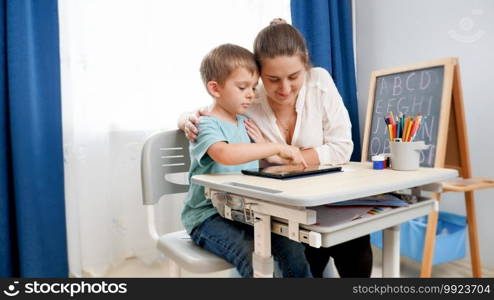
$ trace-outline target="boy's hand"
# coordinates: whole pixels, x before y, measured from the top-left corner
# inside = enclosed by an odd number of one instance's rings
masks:
[[[291,164],[301,164],[305,167],[307,167],[307,163],[305,161],[299,148],[295,147],[296,146],[285,145],[281,145],[281,148],[279,153],[278,154],[281,158],[289,160]]]
[[[195,142],[197,138],[199,131],[198,129],[199,119],[200,116],[209,116],[210,114],[209,112],[204,109],[201,109],[186,117],[186,120],[184,125],[184,129],[185,137],[191,142]]]
[[[271,165],[285,165],[290,164],[290,161],[287,160],[282,158],[278,155],[274,155],[264,159]]]
[[[244,121],[245,127],[250,138],[256,143],[266,143],[266,141],[262,133],[254,121],[250,119],[248,119]]]

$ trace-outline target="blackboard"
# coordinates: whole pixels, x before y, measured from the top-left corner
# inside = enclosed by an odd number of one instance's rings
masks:
[[[374,153],[389,152],[389,139],[386,132],[384,118],[389,110],[395,115],[399,111],[405,112],[409,115],[422,114],[426,119],[424,126],[419,131],[417,140],[424,140],[426,144],[432,145],[432,149],[423,153],[421,165],[438,168],[452,168],[458,170],[461,179],[448,182],[438,182],[442,192],[464,192],[467,216],[469,224],[470,245],[472,256],[472,267],[474,277],[481,277],[481,269],[474,201],[474,190],[494,187],[494,180],[483,178],[473,178],[472,174],[465,117],[461,79],[458,58],[450,57],[427,62],[418,63],[414,65],[397,67],[372,72],[371,77],[362,151],[362,162],[368,161]],[[424,246],[424,252],[421,276],[430,278],[438,213],[436,209],[429,214]],[[439,192],[434,192],[430,195],[438,200]]]
[[[433,167],[435,163],[435,158],[438,139],[438,130],[440,122],[444,75],[444,66],[436,66],[434,67],[425,68],[378,76],[375,79],[374,93],[373,100],[371,119],[371,126],[368,139],[367,160],[370,160],[373,155],[390,152],[389,145],[389,137],[385,121],[385,118],[391,110],[395,118],[400,111],[407,116],[414,117],[419,114],[423,116],[421,126],[415,138],[415,141],[425,141],[425,144],[431,145],[429,149],[421,151],[420,164],[423,167]]]

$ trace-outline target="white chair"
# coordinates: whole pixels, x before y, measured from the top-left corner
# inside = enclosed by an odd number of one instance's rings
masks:
[[[150,234],[157,244],[158,249],[170,260],[170,276],[180,278],[182,269],[190,272],[199,274],[217,272],[234,268],[231,264],[214,254],[195,245],[185,230],[159,235],[156,228],[155,219],[155,205],[165,195],[188,192],[189,185],[179,184],[168,181],[166,175],[176,173],[189,172],[190,160],[188,148],[188,142],[180,130],[173,130],[155,134],[148,138],[143,147],[141,157],[141,174],[143,198],[143,203],[147,206],[148,228]]]

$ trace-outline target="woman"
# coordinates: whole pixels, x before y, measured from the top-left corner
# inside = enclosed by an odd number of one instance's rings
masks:
[[[266,141],[292,145],[299,147],[306,162],[313,165],[324,164],[338,164],[347,163],[353,150],[353,143],[351,137],[351,125],[347,111],[329,73],[321,68],[311,68],[308,52],[302,35],[293,27],[280,19],[275,19],[271,24],[259,32],[254,43],[254,54],[261,71],[262,85],[258,87],[257,100],[245,114],[251,119],[245,122],[250,138],[259,144]],[[336,267],[341,277],[370,277],[372,266],[372,254],[369,235],[329,248],[314,248],[307,246],[305,251],[313,277],[321,277],[329,258],[333,257]],[[179,127],[184,130],[188,140],[195,140],[197,132],[197,116],[205,112],[192,114],[186,112],[179,120]],[[268,158],[268,163],[284,163],[279,157]]]

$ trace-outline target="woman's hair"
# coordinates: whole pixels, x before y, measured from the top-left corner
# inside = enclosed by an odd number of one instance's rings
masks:
[[[271,21],[270,25],[260,31],[254,41],[254,56],[260,68],[263,59],[268,58],[274,58],[278,56],[288,56],[299,55],[306,68],[310,68],[311,65],[305,41],[301,33],[294,27],[281,18],[276,18]]]
[[[223,44],[211,50],[203,59],[200,68],[200,73],[204,84],[206,85],[210,81],[215,81],[222,85],[231,74],[233,72],[240,67],[244,67],[253,74],[258,72],[258,68],[252,52],[242,47],[231,44]]]

